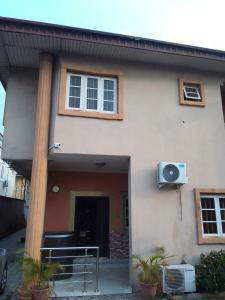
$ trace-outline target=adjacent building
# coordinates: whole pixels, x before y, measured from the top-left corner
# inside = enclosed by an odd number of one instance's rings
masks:
[[[15,186],[16,173],[15,170],[13,170],[7,162],[1,159],[0,160],[0,195],[3,196],[8,197],[12,197],[14,196]],[[2,156],[2,146],[3,136],[4,135],[0,134],[0,159]]]

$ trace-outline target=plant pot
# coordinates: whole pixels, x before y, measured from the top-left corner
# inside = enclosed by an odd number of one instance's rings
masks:
[[[150,284],[140,283],[141,292],[145,300],[146,299],[153,299],[155,297],[157,290],[157,288],[158,284]]]
[[[32,288],[31,291],[32,296],[32,300],[45,300],[49,299],[50,293],[50,287],[46,287],[48,288],[42,288],[44,289],[38,288],[40,289],[36,288]]]
[[[31,296],[30,290],[19,288],[17,290],[18,299],[21,300],[31,300],[32,298],[32,294]]]

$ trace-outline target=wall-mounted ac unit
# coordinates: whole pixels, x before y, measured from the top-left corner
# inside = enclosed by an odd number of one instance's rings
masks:
[[[186,164],[184,163],[164,162],[160,162],[158,165],[158,181],[159,187],[161,187],[165,185],[173,184],[178,185],[182,185],[188,182],[188,178],[186,176]]]
[[[195,276],[195,267],[189,264],[184,264],[182,265],[171,265],[163,267],[162,268],[162,284],[163,292],[168,294],[173,293],[177,293],[182,292],[187,293],[194,292],[196,291]]]

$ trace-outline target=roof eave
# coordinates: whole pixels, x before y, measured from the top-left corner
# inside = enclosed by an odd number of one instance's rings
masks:
[[[64,39],[82,41],[107,45],[117,46],[150,51],[196,57],[219,60],[225,61],[225,51],[211,49],[193,46],[167,42],[131,36],[86,29],[84,29],[65,26],[32,21],[31,21],[0,17],[0,31],[4,31],[22,33],[44,36],[54,37]]]

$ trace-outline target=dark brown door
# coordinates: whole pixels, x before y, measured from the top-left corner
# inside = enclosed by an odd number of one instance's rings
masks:
[[[75,228],[76,246],[99,246],[100,252],[101,257],[109,257],[109,198],[107,197],[76,197],[75,220]]]

